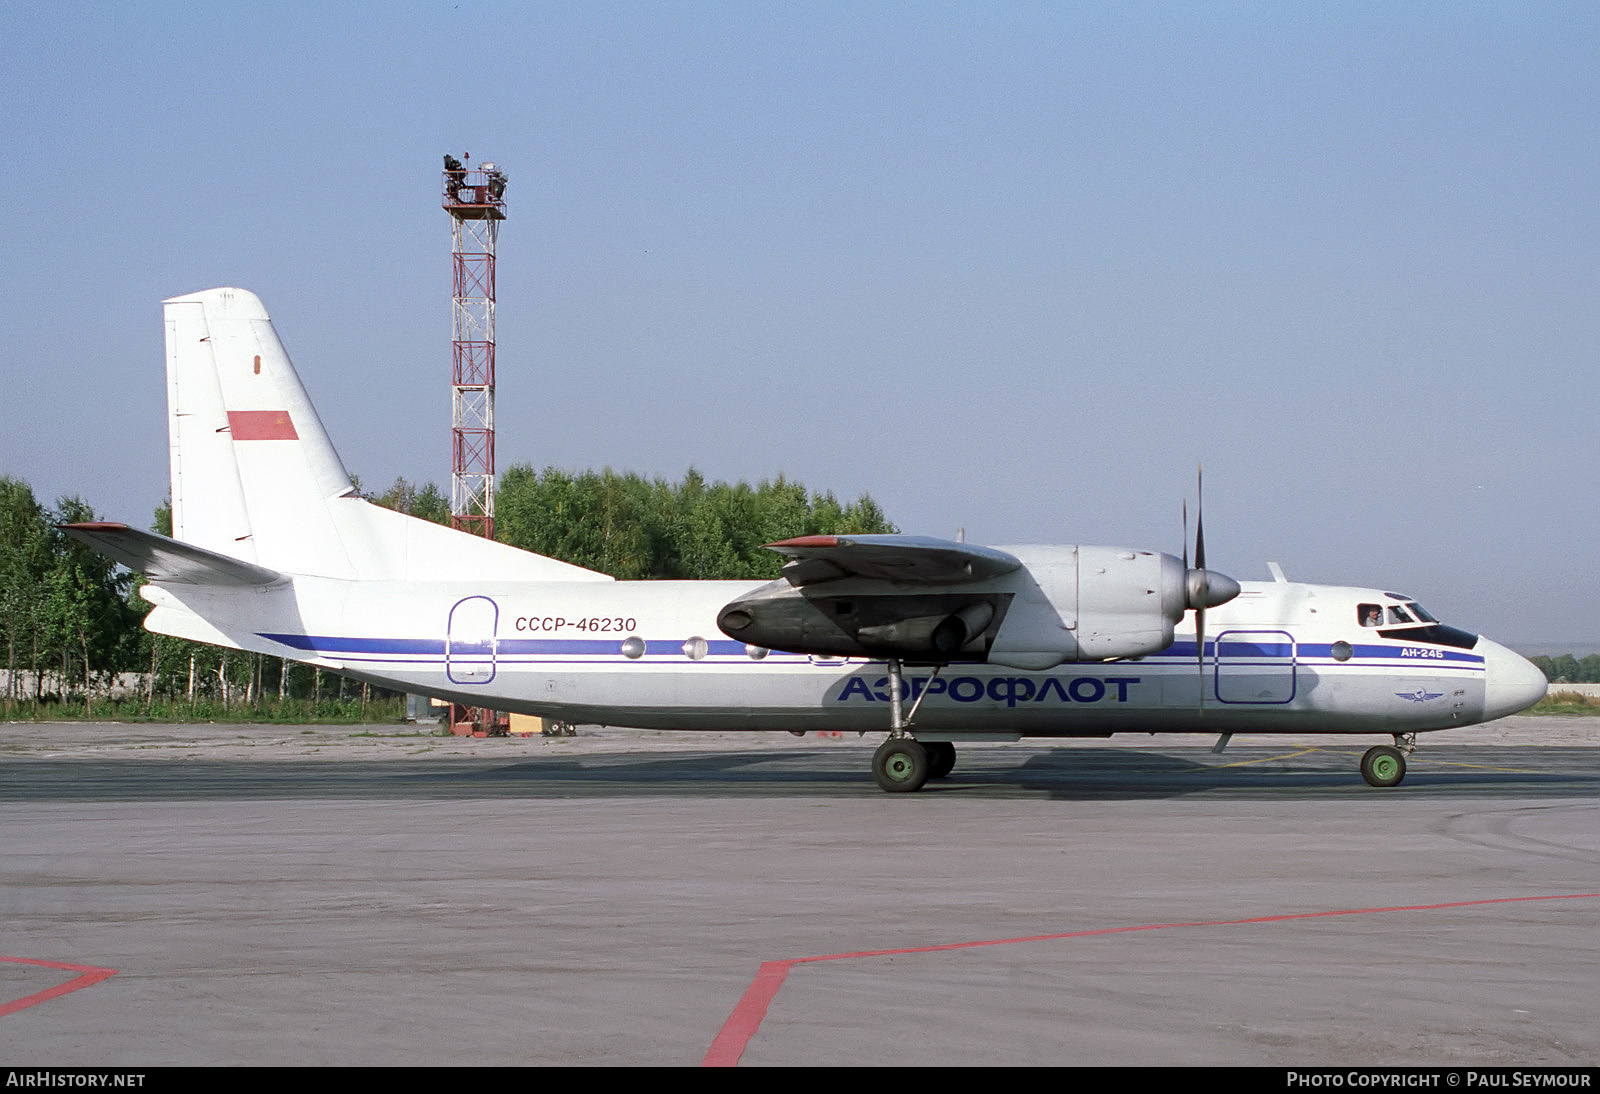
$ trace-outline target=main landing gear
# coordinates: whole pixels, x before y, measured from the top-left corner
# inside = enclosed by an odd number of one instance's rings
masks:
[[[1360,767],[1362,776],[1369,785],[1382,788],[1398,785],[1405,777],[1407,766],[1406,758],[1415,748],[1415,733],[1394,735],[1394,747],[1384,745],[1371,748],[1362,757]]]
[[[908,727],[922,696],[913,704],[911,715],[902,716],[902,666],[898,660],[892,659],[888,661],[891,716],[890,736],[876,750],[872,763],[874,778],[882,789],[889,792],[913,792],[921,789],[929,778],[944,778],[950,774],[956,764],[956,750],[953,742],[922,742],[913,737]],[[934,668],[935,676],[942,666]]]
[[[921,789],[928,779],[945,778],[953,770],[956,760],[955,744],[948,742],[922,742],[908,736],[887,738],[875,752],[872,763],[874,777],[881,788],[889,792],[911,792]]]
[[[872,764],[874,778],[882,789],[889,792],[911,792],[921,789],[929,777],[930,761],[926,747],[920,742],[908,736],[887,738],[874,753]]]

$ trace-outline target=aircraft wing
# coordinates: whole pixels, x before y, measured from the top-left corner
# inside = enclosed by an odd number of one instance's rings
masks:
[[[912,584],[951,584],[997,576],[1020,568],[1023,563],[1013,555],[990,548],[931,537],[883,534],[879,535],[822,535],[804,536],[767,544],[767,548],[789,557],[781,572],[794,587],[824,583],[850,576]]]
[[[286,579],[284,575],[274,570],[248,563],[155,533],[139,530],[118,522],[85,522],[57,526],[62,532],[131,569],[143,573],[155,581],[180,584],[234,586],[269,585]]]

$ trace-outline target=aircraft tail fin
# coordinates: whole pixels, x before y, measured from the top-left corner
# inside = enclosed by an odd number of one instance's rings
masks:
[[[242,288],[219,288],[166,300],[165,313],[174,540],[272,572],[343,578],[429,580],[469,575],[486,580],[610,580],[604,575],[374,506],[359,497],[258,297]]]

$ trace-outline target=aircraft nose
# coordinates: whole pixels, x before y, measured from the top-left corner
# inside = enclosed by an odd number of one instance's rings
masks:
[[[1544,697],[1548,686],[1544,674],[1528,660],[1508,649],[1487,639],[1480,639],[1485,659],[1486,680],[1485,689],[1485,720],[1495,719],[1522,711]]]

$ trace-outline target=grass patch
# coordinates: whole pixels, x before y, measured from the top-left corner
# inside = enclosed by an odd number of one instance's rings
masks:
[[[1600,697],[1586,695],[1575,691],[1552,691],[1525,713],[1532,714],[1561,714],[1600,715]]]
[[[364,705],[359,698],[285,699],[265,699],[252,705],[237,702],[226,707],[217,701],[158,698],[153,702],[140,698],[110,700],[97,698],[87,709],[80,697],[9,703],[0,708],[0,718],[19,721],[108,721],[132,723],[350,724],[402,724],[406,721],[404,696],[368,700]]]

